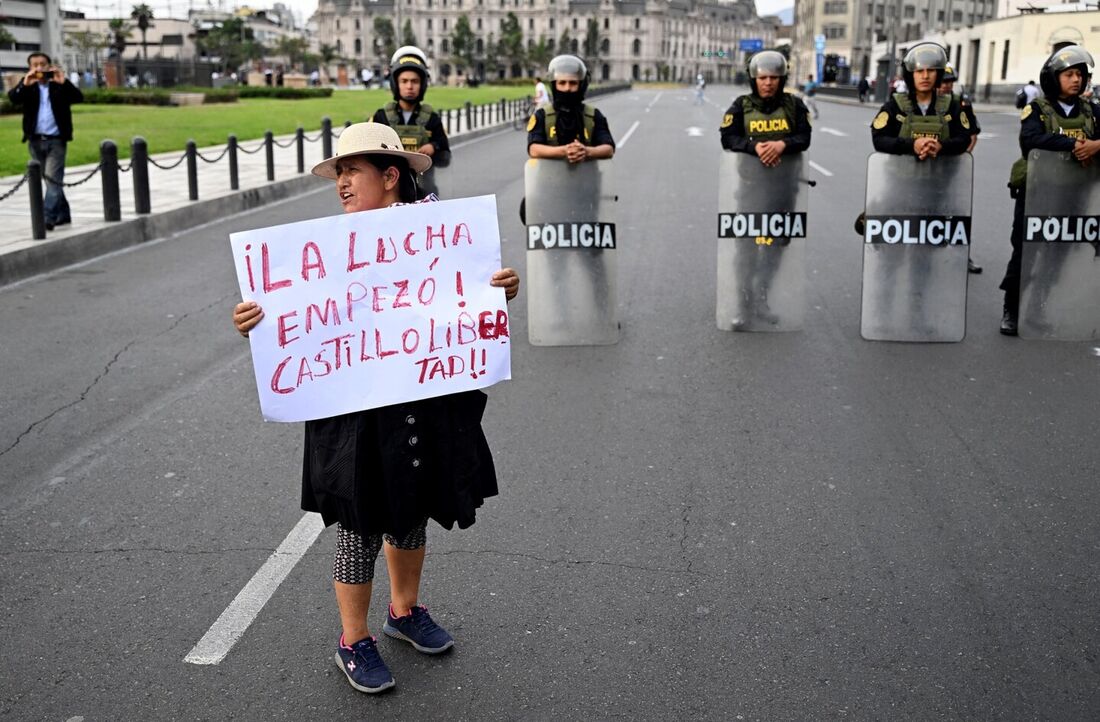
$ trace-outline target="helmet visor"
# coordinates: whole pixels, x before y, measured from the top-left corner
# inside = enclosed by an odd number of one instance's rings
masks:
[[[552,59],[548,67],[548,72],[552,80],[568,77],[583,81],[587,74],[587,70],[584,62],[577,57],[572,55],[561,55]]]
[[[1071,45],[1060,49],[1054,53],[1048,61],[1049,66],[1052,71],[1057,74],[1069,68],[1082,64],[1086,66],[1090,74],[1094,63],[1091,55],[1082,47],[1078,45]]]
[[[906,70],[912,73],[918,70],[929,69],[943,70],[948,62],[944,48],[934,43],[923,43],[912,48],[906,55],[903,62]]]
[[[748,65],[748,75],[754,79],[764,76],[784,77],[788,75],[786,58],[779,52],[769,50],[756,53],[751,58]]]

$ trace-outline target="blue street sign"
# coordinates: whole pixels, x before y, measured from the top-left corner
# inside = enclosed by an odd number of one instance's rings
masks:
[[[748,53],[757,52],[763,49],[763,39],[757,38],[745,38],[740,40],[739,47],[741,51]]]
[[[824,35],[815,35],[814,42],[815,50],[819,53],[825,50],[826,44],[826,39]]]

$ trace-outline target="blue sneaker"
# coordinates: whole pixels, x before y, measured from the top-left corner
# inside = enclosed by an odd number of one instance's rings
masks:
[[[369,636],[350,646],[345,645],[343,634],[341,636],[335,660],[353,688],[366,693],[377,693],[395,687],[395,680],[378,652],[375,637]]]
[[[408,615],[398,618],[394,617],[392,603],[389,608],[387,620],[383,627],[383,632],[393,638],[409,642],[417,650],[426,654],[440,654],[452,648],[454,644],[453,638],[447,631],[435,623],[424,606],[420,605],[413,607]]]

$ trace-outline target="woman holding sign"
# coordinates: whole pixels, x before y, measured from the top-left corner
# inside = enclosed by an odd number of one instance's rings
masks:
[[[497,493],[493,460],[480,424],[486,398],[480,391],[467,391],[306,422],[303,472],[302,509],[320,513],[326,525],[338,524],[338,540],[332,576],[343,629],[335,659],[355,689],[370,693],[385,691],[395,683],[367,626],[375,562],[379,551],[384,549],[389,572],[391,599],[383,632],[427,654],[440,654],[454,646],[450,634],[433,621],[426,608],[417,602],[425,552],[427,519],[432,517],[443,526],[466,528],[475,522],[475,512],[484,499]],[[313,174],[334,180],[345,213],[380,209],[417,200],[416,175],[432,166],[429,156],[404,150],[397,132],[381,123],[361,123],[348,127],[340,136],[336,155],[313,168]],[[254,301],[239,302],[232,313],[235,327],[245,337],[265,316]],[[504,289],[507,301],[518,294],[519,278],[513,269],[495,271],[490,285]],[[434,194],[421,202],[435,201]]]

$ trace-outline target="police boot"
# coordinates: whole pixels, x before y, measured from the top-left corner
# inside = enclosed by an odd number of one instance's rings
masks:
[[[981,274],[983,270],[982,267],[974,263],[972,259],[968,258],[968,272],[972,274]]]
[[[1018,320],[1018,312],[1007,305],[1003,309],[1003,314],[1000,326],[1000,333],[1009,336],[1017,336]]]

